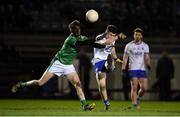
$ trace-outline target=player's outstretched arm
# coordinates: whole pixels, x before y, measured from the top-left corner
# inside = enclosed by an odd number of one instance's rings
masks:
[[[99,44],[94,42],[96,41],[92,40],[85,40],[83,41],[76,41],[75,46],[75,47],[84,46],[90,46],[96,48],[105,48],[105,45]]]
[[[97,43],[103,45],[111,45],[112,43],[113,42],[118,39],[118,37],[114,39],[108,39],[104,38],[100,40],[95,41],[95,43]]]
[[[117,37],[113,39],[115,40],[109,39],[103,38],[103,39],[95,41],[95,43],[101,44],[104,45],[108,45],[112,43],[112,42],[118,40],[116,39],[121,39],[122,40],[126,39],[126,35],[125,34],[121,32],[121,33],[116,36]]]

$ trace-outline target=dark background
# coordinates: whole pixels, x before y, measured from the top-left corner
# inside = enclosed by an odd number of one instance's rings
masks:
[[[38,98],[43,96],[43,88],[37,87],[31,87],[31,91],[27,88],[22,91],[25,93],[11,94],[10,90],[12,85],[21,80],[25,81],[33,79],[38,79],[49,64],[54,55],[62,45],[67,35],[69,35],[68,24],[72,21],[76,19],[81,22],[82,30],[82,34],[86,35],[93,39],[98,34],[103,32],[108,24],[113,24],[117,26],[119,30],[125,33],[129,38],[116,47],[123,50],[126,43],[130,41],[131,39],[133,29],[140,26],[144,31],[145,41],[150,45],[152,54],[161,54],[162,51],[165,50],[172,54],[179,55],[180,49],[179,45],[180,43],[180,1],[176,0],[0,0],[0,49],[1,53],[0,62],[0,97],[3,98],[29,97]],[[90,9],[95,9],[99,14],[99,20],[95,23],[88,23],[85,19],[85,13]],[[49,92],[56,92],[56,87]],[[91,53],[91,50],[87,49],[86,53]],[[124,52],[119,50],[118,54],[122,54]]]

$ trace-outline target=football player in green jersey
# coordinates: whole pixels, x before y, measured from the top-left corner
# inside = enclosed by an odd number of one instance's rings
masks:
[[[57,53],[51,62],[49,66],[46,70],[42,76],[39,80],[33,80],[25,82],[20,82],[13,86],[12,88],[12,92],[16,93],[18,89],[21,88],[28,86],[34,85],[38,85],[40,86],[44,85],[47,81],[55,76],[60,76],[65,75],[70,82],[72,83],[76,90],[78,96],[81,102],[81,104],[84,110],[91,110],[94,108],[95,104],[88,104],[85,98],[84,93],[82,89],[81,82],[79,77],[73,65],[73,59],[75,59],[78,53],[78,47],[84,45],[88,45],[97,48],[104,48],[105,46],[96,43],[92,40],[88,40],[86,36],[82,36],[81,33],[80,26],[80,22],[76,20],[75,20],[69,24],[69,28],[71,33],[66,39],[62,47]]]

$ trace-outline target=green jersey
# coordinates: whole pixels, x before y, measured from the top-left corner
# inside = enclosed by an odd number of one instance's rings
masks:
[[[73,64],[73,59],[76,58],[78,51],[76,47],[75,49],[75,45],[76,41],[83,41],[87,39],[89,39],[85,36],[80,35],[79,37],[76,37],[71,34],[66,38],[66,39],[62,47],[57,53],[55,57],[63,64],[68,65]]]

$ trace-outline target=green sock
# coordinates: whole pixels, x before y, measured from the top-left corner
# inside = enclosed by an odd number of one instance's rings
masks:
[[[86,100],[84,99],[83,99],[80,101],[83,108],[85,106],[88,104]]]

